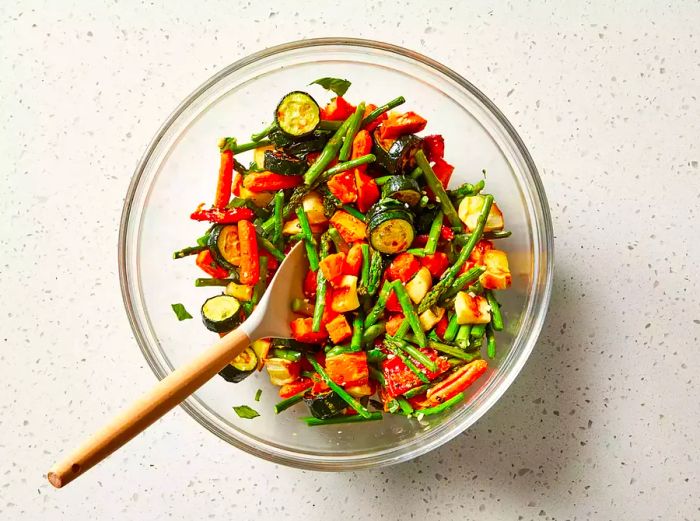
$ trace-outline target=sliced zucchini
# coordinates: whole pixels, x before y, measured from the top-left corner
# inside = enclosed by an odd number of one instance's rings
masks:
[[[382,188],[382,197],[388,198],[392,198],[405,203],[413,207],[419,203],[421,196],[420,188],[416,180],[408,176],[397,175],[389,178]]]
[[[206,300],[203,304],[201,310],[202,319],[205,326],[211,331],[219,333],[231,331],[240,324],[240,315],[239,317],[240,303],[236,298],[228,295],[217,295]]]
[[[238,383],[254,372],[258,364],[258,359],[254,351],[248,346],[242,353],[235,358],[232,362],[219,372],[219,375],[223,377],[227,382]]]
[[[325,146],[332,135],[332,132],[319,130],[315,130],[312,135],[308,136],[302,140],[297,140],[288,145],[285,145],[285,151],[289,154],[305,159],[309,153],[314,152],[321,151]]]
[[[368,213],[368,228],[371,247],[384,254],[393,254],[408,250],[415,236],[413,225],[413,214],[407,210],[403,204],[391,199],[383,199],[372,207]]]
[[[259,170],[263,170],[264,168],[265,152],[273,150],[276,148],[272,145],[266,145],[268,146],[259,147],[254,150],[254,161]]]
[[[323,394],[313,395],[310,393],[306,393],[303,398],[304,402],[308,407],[312,415],[317,418],[322,419],[330,418],[339,414],[347,407],[347,403],[336,393],[333,391],[329,391]]]
[[[419,137],[412,134],[402,136],[394,140],[384,140],[380,139],[377,130],[373,134],[373,152],[376,157],[376,163],[386,169],[390,174],[395,175],[405,174],[411,171],[416,165],[414,154],[423,147],[423,140]]]
[[[234,270],[240,263],[240,244],[236,225],[216,225],[212,230],[209,236],[208,245],[215,261],[224,268],[230,270]]]
[[[308,168],[306,161],[277,150],[267,150],[264,154],[264,169],[283,175],[302,175]]]
[[[320,108],[313,98],[307,93],[299,91],[293,91],[283,97],[276,109],[275,118],[277,125],[282,132],[294,138],[310,135],[318,126],[320,122]]]

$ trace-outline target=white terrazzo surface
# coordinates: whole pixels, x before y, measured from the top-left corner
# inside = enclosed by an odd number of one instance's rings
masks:
[[[143,2],[19,2],[0,3],[0,471],[0,519],[382,519],[695,520],[700,518],[700,304],[697,265],[700,254],[700,52],[700,5],[696,2],[569,2],[568,9],[549,2],[487,4],[483,2],[389,2],[303,2],[249,3]],[[63,491],[54,491],[42,476],[57,455],[155,381],[134,342],[121,302],[116,265],[117,228],[124,194],[137,161],[157,128],[182,98],[222,66],[263,47],[298,38],[334,35],[378,38],[423,52],[462,73],[494,100],[520,132],[538,164],[552,206],[557,252],[554,297],[540,343],[515,385],[477,425],[442,448],[409,463],[381,470],[342,474],[320,474],[275,466],[237,451],[202,429],[179,408],[118,454]]]

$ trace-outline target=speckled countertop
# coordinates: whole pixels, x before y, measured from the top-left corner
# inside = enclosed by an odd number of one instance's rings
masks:
[[[635,519],[700,519],[700,365],[699,230],[700,196],[700,43],[698,2],[582,2],[564,9],[548,3],[404,2],[412,7],[398,10],[393,2],[370,2],[365,9],[348,3],[279,2],[271,9],[256,2],[182,3],[165,8],[150,2],[16,2],[0,4],[0,442],[0,518],[5,519],[305,519]],[[462,73],[494,100],[520,132],[538,164],[552,207],[557,251],[554,296],[538,347],[515,384],[483,419],[449,444],[411,462],[381,470],[342,474],[319,474],[276,466],[230,448],[177,409],[121,452],[66,489],[53,491],[42,475],[60,452],[155,381],[134,341],[122,307],[116,265],[118,218],[132,171],[152,135],[180,100],[217,70],[248,53],[286,40],[335,35],[378,38],[423,52]]]

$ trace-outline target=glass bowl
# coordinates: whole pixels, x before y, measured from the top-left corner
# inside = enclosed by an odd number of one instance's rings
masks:
[[[204,232],[205,225],[189,220],[189,213],[201,202],[212,200],[218,166],[217,139],[232,134],[242,139],[265,126],[280,96],[293,89],[308,89],[322,101],[326,99],[319,87],[306,87],[312,80],[327,76],[351,79],[350,100],[380,104],[402,94],[408,100],[404,106],[428,119],[427,133],[441,133],[446,140],[446,159],[456,166],[452,184],[480,180],[482,168],[487,172],[487,188],[502,209],[512,236],[497,244],[508,252],[513,276],[512,290],[500,293],[507,329],[498,335],[498,353],[486,375],[470,388],[467,401],[444,414],[419,420],[387,415],[383,421],[309,428],[297,417],[308,414],[302,404],[275,416],[272,405],[280,399],[264,371],[234,385],[216,377],[181,405],[206,428],[235,446],[267,460],[302,468],[337,471],[380,466],[404,461],[434,449],[467,429],[499,399],[521,370],[540,333],[551,291],[553,240],[548,204],[536,167],[516,131],[489,99],[457,73],[426,57],[406,49],[369,40],[328,38],[294,42],[266,49],[230,65],[203,84],[178,107],[155,136],[137,168],[126,197],[120,228],[119,267],[124,303],[137,341],[156,376],[162,378],[216,339],[197,320],[201,303],[221,288],[194,288],[193,279],[199,275],[192,258],[172,261],[172,252],[189,244]],[[262,414],[253,420],[238,418],[231,407],[243,404],[251,405]],[[196,318],[178,323],[170,304],[182,302]],[[252,401],[257,388],[264,389],[259,403]]]

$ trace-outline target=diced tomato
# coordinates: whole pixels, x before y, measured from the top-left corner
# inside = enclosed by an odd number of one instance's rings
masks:
[[[328,190],[343,203],[351,203],[356,201],[358,197],[358,190],[356,186],[355,176],[352,170],[349,170],[336,175],[327,181]]]
[[[430,407],[438,405],[453,397],[458,393],[462,392],[479,378],[487,369],[487,361],[480,359],[472,362],[458,369],[441,382],[428,389],[426,395],[427,399],[422,403],[422,407]]]
[[[303,176],[283,175],[266,171],[262,172],[252,172],[247,174],[243,180],[243,186],[252,192],[276,191],[296,187],[303,183]]]
[[[453,230],[449,226],[443,225],[441,228],[440,232],[440,236],[443,240],[448,242],[453,240],[455,235]]]
[[[331,357],[326,357],[326,371],[331,380],[341,386],[350,385],[359,385],[367,382],[369,375],[366,353],[363,351],[352,353],[346,353]]]
[[[320,332],[313,332],[312,329],[313,319],[309,317],[310,318],[297,318],[291,322],[291,326],[292,338],[300,342],[307,343],[313,343],[315,344],[324,342],[327,337],[327,332],[322,325]]]
[[[227,278],[229,274],[229,271],[223,268],[216,263],[213,258],[209,249],[207,249],[199,253],[196,258],[196,265],[206,273],[215,278]]]
[[[402,114],[391,113],[379,128],[380,139],[388,139],[397,138],[403,135],[416,133],[422,131],[425,127],[428,121],[415,113],[411,111]]]
[[[258,249],[256,232],[255,227],[250,221],[238,221],[238,233],[240,244],[241,256],[239,272],[240,276],[240,283],[248,285],[254,285],[259,281],[260,275],[260,270]]]
[[[285,399],[298,394],[303,391],[312,387],[313,381],[309,378],[301,377],[300,379],[294,382],[287,384],[283,385],[279,390],[279,396],[284,399]]]
[[[403,309],[400,304],[397,296],[394,290],[392,289],[387,299],[386,304],[386,309],[391,312],[402,312]]]
[[[233,154],[231,150],[223,150],[220,154],[220,163],[219,174],[214,202],[213,206],[216,208],[224,208],[228,203],[230,199],[232,189],[233,173]]]
[[[317,272],[311,271],[313,270],[308,270],[304,279],[303,286],[303,292],[306,298],[311,299],[315,297],[317,288]]]
[[[442,275],[449,265],[449,261],[447,255],[442,252],[437,252],[431,255],[426,255],[420,259],[420,264],[428,269],[434,278],[438,278]]]
[[[387,277],[390,281],[399,280],[403,282],[407,282],[419,271],[421,263],[412,253],[403,252],[396,256],[390,264],[386,271]]]
[[[444,138],[440,135],[431,135],[423,137],[423,149],[427,159],[430,163],[444,157],[444,147],[445,149]]]
[[[329,255],[319,262],[319,266],[326,280],[332,280],[343,274],[346,256],[344,253],[337,253]]]
[[[440,339],[444,339],[444,335],[447,327],[448,325],[447,313],[444,313],[442,317],[438,323],[436,325],[434,330]]]
[[[367,238],[367,227],[364,222],[344,211],[340,210],[335,212],[330,221],[330,222],[338,231],[346,242],[351,243],[362,241]]]
[[[350,249],[346,256],[344,269],[342,274],[349,275],[357,276],[360,272],[362,265],[363,260],[361,244],[355,243]]]
[[[379,200],[380,196],[380,192],[375,180],[372,177],[356,168],[354,172],[358,195],[357,198],[357,206],[360,212],[365,213],[369,210],[371,206]]]
[[[393,398],[402,394],[408,390],[416,386],[422,384],[420,380],[404,363],[398,356],[386,359],[382,363],[382,370],[385,380],[385,388],[388,396]],[[438,355],[434,349],[428,348],[422,348],[419,350],[432,360],[436,362],[437,368],[435,372],[430,371],[417,361],[411,360],[417,368],[426,374],[429,379],[433,379],[450,369],[450,365],[446,358]]]
[[[377,128],[377,126],[387,119],[387,113],[385,112],[378,117],[373,121],[368,124],[363,128],[369,132],[371,132]],[[364,114],[363,119],[365,118],[378,107],[373,104],[366,105],[366,109]]]
[[[393,336],[399,328],[405,317],[400,313],[390,316],[385,325],[387,334]]]
[[[341,96],[337,96],[330,101],[324,108],[321,108],[320,117],[323,120],[332,120],[330,121],[344,120],[354,113],[356,109],[353,105],[349,103]]]
[[[348,339],[352,336],[352,329],[344,315],[340,314],[337,317],[327,323],[326,326],[330,339],[334,344],[338,344]]]

